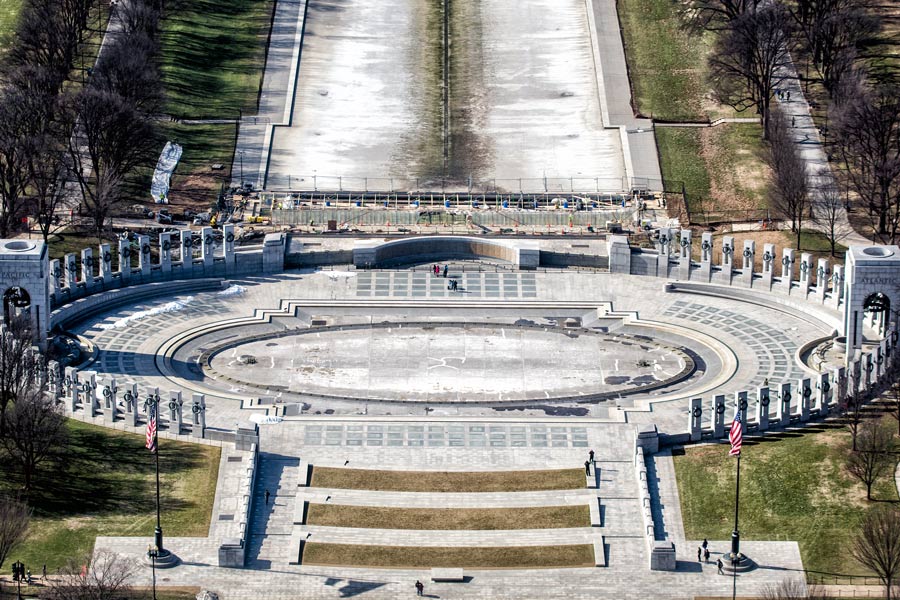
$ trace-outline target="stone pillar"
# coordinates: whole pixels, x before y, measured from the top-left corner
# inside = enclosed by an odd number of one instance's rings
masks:
[[[802,298],[808,298],[809,290],[811,283],[811,279],[813,268],[812,256],[808,253],[802,253],[799,269],[800,276],[799,283],[800,290]]]
[[[795,249],[784,248],[782,254],[782,268],[781,283],[786,293],[790,293],[793,282],[794,270],[793,266],[795,262]]]
[[[888,348],[888,339],[882,339],[876,349],[876,354],[877,376],[879,380],[885,375],[888,364],[887,358],[888,354],[887,348]]]
[[[687,229],[682,229],[680,235],[679,268],[679,278],[686,281],[690,279],[691,261],[691,230]]]
[[[223,255],[226,267],[226,272],[230,273],[232,271],[235,264],[235,256],[234,245],[235,241],[234,226],[233,224],[223,225]],[[630,259],[630,248],[629,250],[629,261]],[[630,263],[628,272],[630,273]]]
[[[96,371],[84,371],[80,373],[80,380],[83,397],[83,409],[88,416],[93,417],[99,407],[96,392],[97,388],[96,375]]]
[[[712,233],[704,232],[701,239],[701,248],[700,277],[701,281],[708,282],[711,280],[712,272],[713,239],[712,237]]]
[[[157,402],[157,431],[159,428],[159,423],[161,416],[161,408],[160,404],[162,400],[159,395],[159,387],[148,387],[144,398],[143,407],[144,413],[146,418],[149,419],[149,411],[150,399],[155,399]]]
[[[202,238],[202,259],[204,268],[208,274],[213,265],[214,260],[213,255],[214,240],[213,233],[213,229],[210,227],[204,227],[201,232]]]
[[[823,373],[819,373],[817,377],[816,388],[816,405],[815,407],[818,411],[820,417],[827,416],[829,411],[833,392],[829,374],[827,372]]]
[[[689,417],[689,421],[690,441],[699,441],[702,436],[702,398],[690,398]]]
[[[872,351],[864,354],[863,362],[864,374],[863,372],[864,389],[867,390],[872,387],[874,379],[875,362]]]
[[[843,303],[844,289],[844,267],[841,265],[835,265],[831,277],[831,306],[836,309],[840,308],[841,304]]]
[[[117,398],[117,386],[115,378],[111,377],[109,383],[103,386],[102,391],[103,400],[102,411],[103,417],[111,422],[115,422],[117,415],[117,408],[116,404]]]
[[[820,258],[816,269],[816,291],[815,289],[816,300],[824,305],[826,297],[830,274],[829,263],[828,259]]]
[[[613,235],[607,236],[607,249],[609,261],[609,267],[610,273],[631,274],[631,251],[627,236]],[[226,272],[229,273],[233,271],[235,259],[234,248],[234,239],[233,226],[228,225],[223,228],[225,244],[224,252],[226,267]]]
[[[285,235],[282,233],[270,233],[265,236],[263,247],[263,269],[264,273],[274,273],[283,271],[284,267],[285,251]],[[668,256],[665,260],[668,261]]]
[[[142,235],[138,237],[138,247],[139,267],[142,277],[147,278],[150,274],[152,261],[150,241],[149,236]]]
[[[748,287],[752,287],[754,266],[755,248],[755,240],[745,240],[742,255],[742,280]]]
[[[849,381],[848,394],[855,397],[863,388],[861,377],[862,373],[862,361],[858,358],[851,362],[849,370]]]
[[[801,422],[805,422],[809,420],[812,397],[811,381],[809,377],[799,378],[798,385],[798,391],[800,403],[800,418]]]
[[[192,272],[193,268],[193,233],[191,230],[185,229],[180,231],[181,241],[181,261],[183,273],[188,274]]]
[[[714,437],[718,439],[719,438],[724,437],[725,433],[725,396],[723,395],[716,395],[713,399],[714,431]]]
[[[139,400],[137,383],[132,383],[125,386],[125,390],[123,395],[123,399],[125,411],[126,423],[133,427],[137,427],[139,424],[139,411],[138,404]]]
[[[132,272],[131,263],[131,245],[129,240],[124,237],[119,237],[118,242],[118,267],[121,280],[126,283],[131,277]]]
[[[836,395],[838,405],[839,404],[843,403],[847,396],[848,390],[848,381],[845,367],[840,367],[833,370],[833,378],[836,389],[834,392]]]
[[[763,386],[758,388],[757,393],[757,410],[756,419],[759,431],[767,431],[769,424],[769,408],[771,400],[770,397],[770,391],[768,386]]]
[[[76,254],[66,254],[65,259],[65,286],[74,290],[77,280]]]
[[[780,383],[778,417],[780,426],[785,427],[790,423],[791,413],[791,404],[792,400],[791,387],[791,383]]]
[[[672,234],[671,228],[663,227],[659,231],[659,236],[655,243],[658,254],[656,269],[656,276],[666,278],[668,277],[669,259],[669,255],[671,250]]]
[[[94,261],[91,248],[86,248],[81,250],[81,277],[88,287],[92,286],[94,281],[93,268]]]
[[[104,283],[109,283],[112,279],[112,257],[109,243],[104,243],[99,245],[99,274]]]
[[[723,283],[731,284],[733,276],[734,236],[723,236],[722,258],[721,267],[720,278]]]
[[[61,288],[60,278],[62,275],[62,269],[60,260],[55,259],[50,261],[50,265],[48,277],[49,287],[49,293],[58,299]]]
[[[761,276],[766,289],[771,291],[774,277],[775,247],[773,244],[764,244],[764,251],[762,257],[762,271]]]
[[[204,438],[206,425],[205,412],[206,410],[204,394],[193,393],[192,396],[192,436],[195,438]]]
[[[748,406],[748,391],[739,391],[734,394],[734,400],[735,414],[740,413],[741,418],[745,431],[746,431],[749,425],[747,420]]]
[[[159,263],[160,269],[163,274],[167,274],[171,272],[172,268],[172,253],[173,249],[172,244],[172,233],[166,232],[168,233],[161,233],[159,237],[160,244],[159,253]]]
[[[47,364],[47,371],[48,391],[54,401],[54,405],[61,398],[64,392],[63,377],[61,373],[60,366],[58,362],[54,360],[49,360]]]
[[[182,394],[180,390],[174,390],[169,392],[168,410],[169,408],[169,430],[179,435],[182,433],[183,418],[182,407],[183,405]]]
[[[64,381],[66,398],[66,408],[69,413],[74,413],[80,401],[80,389],[79,374],[77,369],[68,365],[65,369],[65,377]]]

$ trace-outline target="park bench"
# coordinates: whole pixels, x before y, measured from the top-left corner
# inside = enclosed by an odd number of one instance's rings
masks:
[[[433,568],[431,571],[431,580],[434,582],[464,582],[465,580],[462,568]]]

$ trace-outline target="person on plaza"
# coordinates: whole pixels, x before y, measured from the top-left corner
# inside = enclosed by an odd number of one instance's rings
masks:
[[[704,550],[706,550],[708,547],[708,540],[705,538],[704,538],[701,545]]]
[[[724,574],[723,567],[724,566],[722,561],[720,557],[715,564],[717,564],[718,574]]]
[[[590,463],[589,461],[585,461],[584,465],[585,467],[585,471],[586,475],[590,475]]]
[[[698,546],[697,553],[697,558],[698,562],[701,562],[702,558],[702,547]]]
[[[447,278],[448,274],[448,265],[444,265],[443,270],[443,277],[446,278]]]
[[[589,460],[592,464],[594,462],[594,458],[595,454],[592,448],[590,451],[589,449]]]
[[[708,548],[705,548],[704,551],[704,560],[708,565],[710,557],[710,552]]]
[[[417,580],[415,584],[415,588],[417,593],[417,596],[423,596],[424,588],[424,584],[420,581]]]

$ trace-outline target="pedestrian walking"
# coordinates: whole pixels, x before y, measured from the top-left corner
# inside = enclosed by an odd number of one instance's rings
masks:
[[[724,574],[723,567],[723,563],[721,559],[719,558],[716,563],[717,564],[718,574]]]
[[[704,550],[706,550],[708,547],[708,540],[705,538],[704,538],[701,545]]]
[[[589,461],[585,461],[584,465],[585,467],[585,471],[586,475],[590,475],[590,463]]]
[[[417,580],[415,584],[415,588],[417,593],[417,596],[423,596],[424,589],[424,585],[421,581]]]
[[[447,278],[448,274],[448,265],[444,265],[443,270],[443,277],[446,278]]]
[[[704,560],[708,565],[710,557],[710,552],[708,548],[704,549]]]
[[[265,503],[267,506],[270,498],[270,493],[268,489],[266,489],[265,492]]]
[[[702,549],[699,545],[698,547],[697,554],[697,558],[698,562],[700,562],[702,558]]]
[[[595,454],[592,448],[590,451],[589,449],[589,459],[591,463],[593,463]]]
[[[786,97],[788,102],[790,102],[790,98],[791,94],[789,90],[786,93]]]

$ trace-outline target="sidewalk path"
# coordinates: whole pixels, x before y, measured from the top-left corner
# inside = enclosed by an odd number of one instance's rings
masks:
[[[792,130],[794,141],[800,146],[800,155],[806,163],[814,209],[818,216],[823,216],[824,209],[821,205],[822,200],[817,188],[824,181],[820,173],[824,170],[828,171],[826,177],[833,178],[818,129],[813,119],[793,62],[785,69],[780,89],[789,94],[789,100],[782,101],[775,97],[785,117],[793,123]],[[845,210],[843,206],[839,208],[837,229],[840,244],[847,246],[854,245],[872,246],[872,242],[855,231],[850,224]],[[824,231],[828,226],[816,223],[815,228]]]

